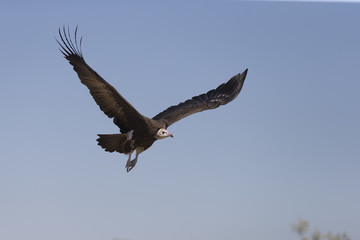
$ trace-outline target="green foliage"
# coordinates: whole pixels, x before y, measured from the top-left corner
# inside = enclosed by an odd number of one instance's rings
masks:
[[[292,230],[298,234],[301,240],[347,240],[351,240],[351,239],[346,233],[338,234],[340,233],[334,234],[330,232],[324,234],[319,231],[319,230],[315,228],[312,233],[310,237],[306,237],[310,234],[309,231],[309,225],[308,221],[300,219],[299,218],[298,222],[292,225]]]

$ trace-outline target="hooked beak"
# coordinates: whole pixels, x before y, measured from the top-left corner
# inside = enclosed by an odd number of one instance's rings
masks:
[[[173,133],[172,135],[169,131],[168,137],[169,136],[173,138]]]

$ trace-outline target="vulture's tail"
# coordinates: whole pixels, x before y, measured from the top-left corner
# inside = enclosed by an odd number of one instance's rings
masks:
[[[131,147],[127,139],[127,134],[98,134],[99,138],[97,139],[98,143],[101,147],[105,149],[105,151],[112,152],[116,151],[122,153],[128,153],[131,151]]]

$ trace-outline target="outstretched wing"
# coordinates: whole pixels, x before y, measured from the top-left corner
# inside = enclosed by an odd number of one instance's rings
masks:
[[[220,106],[220,105],[224,105],[235,99],[240,92],[247,74],[247,68],[243,73],[233,76],[227,83],[223,83],[215,89],[211,90],[208,92],[192,98],[175,106],[170,107],[164,111],[152,118],[155,120],[160,120],[165,122],[168,126],[192,114],[206,110],[210,109],[214,109]]]
[[[61,47],[60,50],[73,67],[82,83],[90,90],[90,93],[100,108],[109,118],[113,118],[113,122],[120,128],[121,132],[127,132],[132,129],[136,129],[139,124],[144,124],[143,116],[129,103],[118,93],[116,89],[107,82],[88,65],[85,63],[81,50],[82,37],[78,45],[77,36],[77,27],[75,31],[75,42],[70,37],[69,27],[66,32],[65,25],[62,30],[59,28],[59,35],[62,42],[57,41]]]

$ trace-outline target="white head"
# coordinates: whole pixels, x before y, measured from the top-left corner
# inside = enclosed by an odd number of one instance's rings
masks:
[[[170,136],[171,137],[173,137],[173,135],[165,129],[164,128],[160,128],[157,132],[156,136],[154,137],[157,139],[163,139]]]

